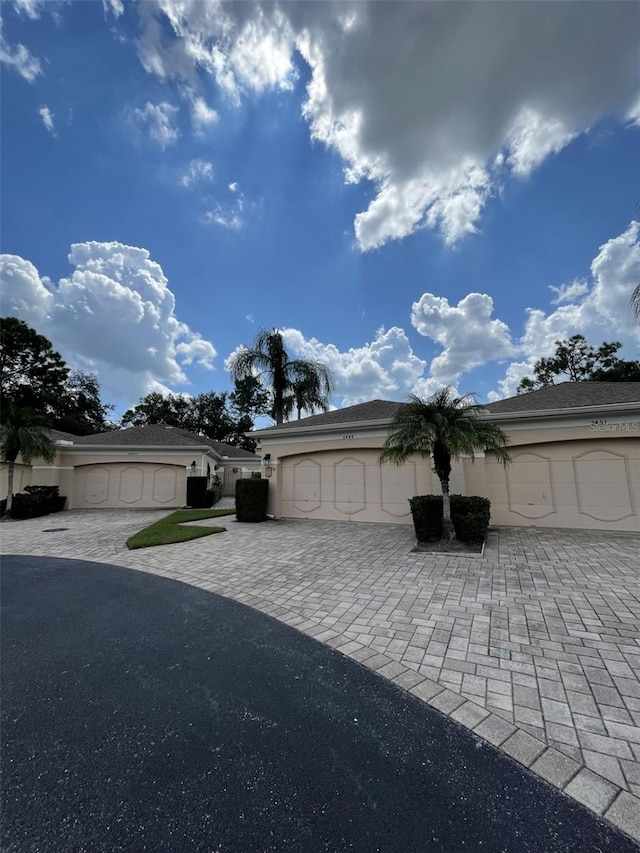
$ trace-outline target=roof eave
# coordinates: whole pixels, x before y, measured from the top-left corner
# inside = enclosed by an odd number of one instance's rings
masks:
[[[522,420],[559,419],[569,416],[586,416],[596,414],[604,414],[625,412],[640,411],[640,400],[636,402],[601,404],[586,406],[576,406],[563,408],[539,410],[493,412],[487,409],[483,416],[491,420]]]

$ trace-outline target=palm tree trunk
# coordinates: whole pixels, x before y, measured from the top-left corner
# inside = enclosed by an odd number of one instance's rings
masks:
[[[7,502],[5,512],[7,516],[9,515],[12,507],[13,495],[14,480],[15,460],[7,460],[7,471],[8,487]]]
[[[441,479],[441,486],[443,498],[443,532],[442,537],[444,540],[453,541],[456,539],[455,529],[452,521],[451,514],[449,487],[449,479]]]

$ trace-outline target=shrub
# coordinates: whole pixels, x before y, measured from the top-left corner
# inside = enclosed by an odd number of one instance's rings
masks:
[[[11,512],[11,517],[19,519],[25,519],[38,517],[63,510],[66,502],[66,496],[59,496],[59,486],[43,486],[33,485],[24,487],[24,492],[14,495]]]
[[[425,495],[413,497],[409,499],[417,541],[427,542],[438,541],[442,536],[442,497],[435,495]]]
[[[464,542],[482,542],[486,539],[490,518],[490,499],[478,496],[471,496],[451,495],[451,513],[457,539]],[[431,495],[411,497],[410,502],[416,536],[418,541],[430,542],[437,541],[442,538],[442,496]]]
[[[212,488],[207,490],[206,497],[206,507],[209,508],[215,505],[222,497],[222,486],[213,486]]]
[[[6,498],[1,500],[0,501],[0,517],[4,516],[4,515],[6,511],[7,500]]]
[[[269,483],[268,479],[244,478],[236,481],[236,517],[238,522],[263,522],[266,518]]]

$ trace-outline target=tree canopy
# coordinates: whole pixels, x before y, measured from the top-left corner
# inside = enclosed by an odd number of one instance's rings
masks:
[[[211,391],[191,397],[184,395],[163,395],[156,392],[149,393],[140,400],[139,404],[125,413],[121,422],[122,428],[164,423],[206,436],[212,440],[240,447],[253,452],[257,444],[255,440],[244,435],[253,429],[253,420],[249,412],[240,412],[228,393]]]
[[[258,378],[264,389],[268,391],[270,401],[269,412],[278,425],[296,409],[299,417],[302,411],[328,410],[331,396],[334,391],[334,379],[328,367],[318,360],[291,359],[286,349],[281,331],[275,329],[271,330],[262,328],[258,332],[251,347],[242,347],[231,359],[229,368],[232,378],[237,381],[251,377]]]
[[[619,358],[616,354],[623,344],[619,342],[604,342],[597,348],[589,344],[583,335],[577,334],[565,340],[555,342],[556,348],[554,355],[537,360],[533,369],[533,377],[522,378],[517,390],[518,394],[525,393],[552,385],[557,381],[640,381],[640,361],[626,361]]]
[[[380,462],[389,462],[399,465],[404,463],[415,453],[431,459],[433,468],[440,482],[443,496],[443,539],[455,540],[455,532],[451,518],[449,487],[452,460],[481,451],[506,464],[510,459],[507,449],[508,438],[498,425],[481,418],[482,409],[471,394],[457,398],[450,387],[445,387],[427,399],[411,394],[408,404],[401,406],[389,428],[389,432],[380,456]]]
[[[78,435],[85,435],[111,428],[108,419],[112,407],[101,402],[98,378],[93,374],[70,369],[60,354],[54,350],[50,341],[21,320],[14,317],[0,318],[0,405],[4,406],[10,402],[19,408],[29,409],[46,418],[48,426]]]

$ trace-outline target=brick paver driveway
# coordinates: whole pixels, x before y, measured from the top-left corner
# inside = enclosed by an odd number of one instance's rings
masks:
[[[413,553],[413,530],[401,526],[305,521],[282,521],[246,526],[225,518],[228,532],[188,543],[129,552],[124,544],[127,536],[164,513],[113,511],[73,511],[26,522],[11,522],[1,525],[2,553],[54,555],[104,561],[173,578],[239,600],[301,630],[384,675],[474,731],[636,838],[640,835],[640,535],[502,528],[492,533],[483,558]]]

